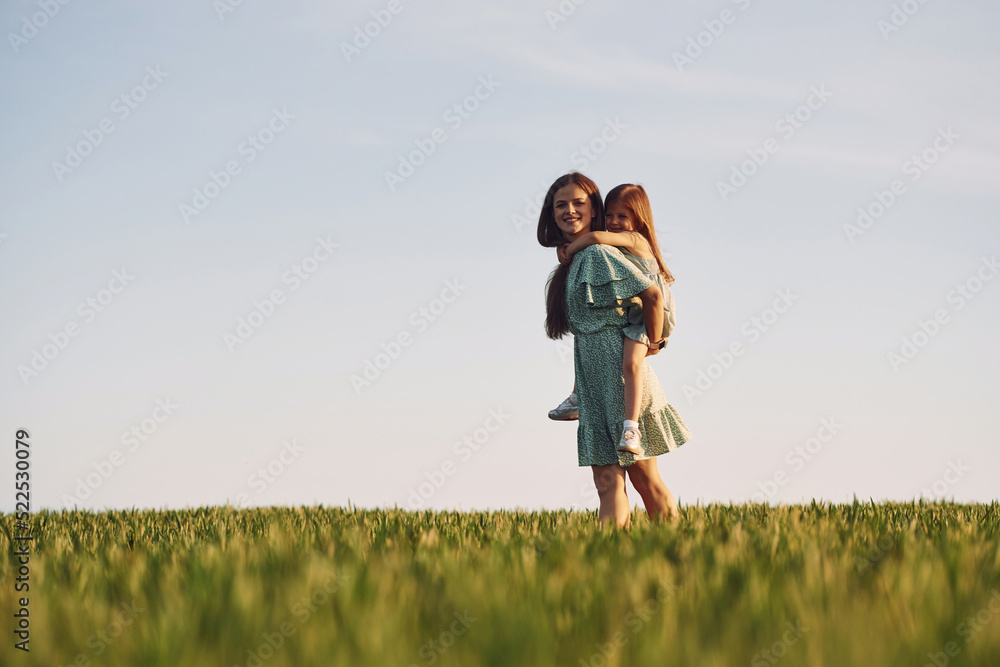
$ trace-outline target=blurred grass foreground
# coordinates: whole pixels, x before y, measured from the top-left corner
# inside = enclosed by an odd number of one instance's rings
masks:
[[[42,512],[31,517],[30,592],[15,592],[18,564],[11,537],[18,534],[13,515],[0,515],[4,557],[0,580],[0,606],[9,626],[22,596],[30,596],[30,653],[17,650],[13,633],[5,631],[0,664],[62,666],[263,667],[353,665],[445,666],[554,665],[569,667],[786,665],[849,666],[1000,665],[1000,504],[857,503],[851,504],[689,506],[676,524],[653,525],[637,510],[630,530],[599,529],[594,512],[417,512],[319,507],[244,509],[217,507],[180,511]]]

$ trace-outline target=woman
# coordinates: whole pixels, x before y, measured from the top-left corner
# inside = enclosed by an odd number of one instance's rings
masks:
[[[674,519],[677,515],[677,504],[661,478],[654,457],[677,448],[691,437],[675,409],[666,400],[657,379],[647,361],[642,364],[642,399],[639,423],[643,438],[641,455],[615,451],[625,410],[623,381],[621,373],[624,344],[621,329],[628,325],[627,306],[640,304],[651,319],[662,313],[662,293],[613,246],[591,245],[575,255],[571,263],[558,266],[548,280],[546,299],[546,334],[555,340],[570,332],[574,334],[574,364],[579,407],[578,462],[591,467],[600,500],[599,520],[602,524],[613,519],[618,527],[627,526],[631,514],[625,488],[626,471],[652,519]],[[559,177],[548,190],[539,219],[538,240],[542,246],[553,247],[572,241],[591,230],[605,230],[604,208],[597,186],[585,176],[576,172]],[[647,321],[648,331],[658,332],[663,320]],[[650,348],[649,355],[659,350]]]

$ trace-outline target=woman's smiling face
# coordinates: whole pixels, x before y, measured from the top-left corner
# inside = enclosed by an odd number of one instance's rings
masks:
[[[553,198],[553,212],[556,224],[563,233],[567,240],[572,241],[577,237],[589,231],[595,214],[589,197],[585,191],[578,185],[571,183],[558,189]]]

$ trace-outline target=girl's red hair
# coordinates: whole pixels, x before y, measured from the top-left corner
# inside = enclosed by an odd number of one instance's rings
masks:
[[[631,184],[622,184],[609,191],[605,200],[605,210],[609,210],[615,203],[621,203],[630,211],[636,223],[636,232],[642,235],[649,245],[655,259],[666,284],[671,284],[676,280],[667,268],[660,252],[654,228],[650,202],[647,193],[641,185]]]

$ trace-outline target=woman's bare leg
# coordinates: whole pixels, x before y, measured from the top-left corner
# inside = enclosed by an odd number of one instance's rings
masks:
[[[626,468],[630,480],[642,499],[650,519],[654,521],[661,520],[676,520],[679,515],[678,507],[673,496],[661,478],[655,458],[639,460]]]
[[[625,336],[624,344],[622,372],[624,381],[625,415],[625,420],[638,421],[642,396],[642,365],[649,349],[647,345],[635,341]]]
[[[630,518],[630,510],[625,487],[625,471],[620,465],[608,465],[592,466],[593,476],[600,500],[599,521],[602,525],[613,519],[616,526],[620,528],[628,525]]]

